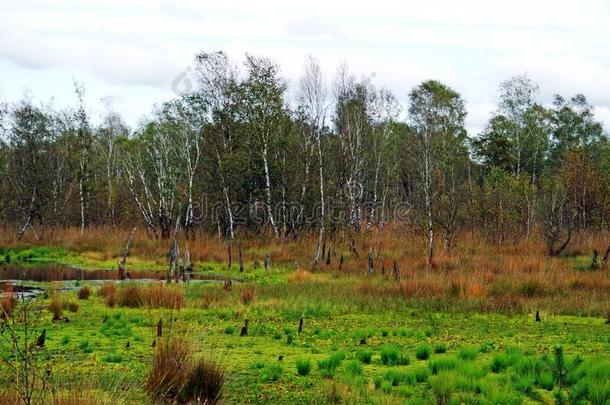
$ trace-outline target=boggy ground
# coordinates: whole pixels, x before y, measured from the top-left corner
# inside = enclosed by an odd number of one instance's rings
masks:
[[[542,248],[532,241],[507,247],[491,245],[472,237],[453,252],[440,257],[434,269],[428,270],[416,255],[417,245],[408,239],[376,235],[358,241],[359,259],[349,252],[349,242],[334,242],[331,264],[311,273],[306,265],[314,241],[274,242],[241,241],[246,265],[243,273],[238,272],[235,252],[231,271],[227,271],[225,243],[214,239],[189,241],[198,274],[227,276],[236,280],[228,292],[221,282],[195,280],[187,285],[144,284],[139,282],[115,282],[115,291],[96,281],[44,282],[47,293],[38,297],[42,326],[47,330],[45,348],[38,354],[41,367],[50,369],[57,397],[66,399],[78,390],[81,403],[117,402],[150,403],[145,387],[154,354],[158,320],[163,319],[164,337],[185,337],[199,357],[211,358],[226,369],[223,401],[227,403],[466,403],[499,404],[526,403],[579,403],[608,404],[610,400],[610,325],[605,324],[610,297],[608,269],[588,270],[588,252],[594,246],[603,251],[603,236],[581,237],[564,258],[547,258]],[[113,268],[120,253],[120,242],[112,250],[109,245],[55,240],[42,247],[35,241],[5,245],[12,266],[21,261],[35,264],[41,249],[56,262],[90,261],[87,268]],[[163,243],[142,238],[135,245],[131,262],[162,269]],[[254,265],[269,251],[272,255],[272,268],[267,271]],[[375,274],[367,275],[367,250],[375,249]],[[2,364],[2,388],[10,388],[14,382]],[[61,302],[61,320],[52,321],[52,302]],[[93,292],[87,299],[78,299],[79,288],[89,286]],[[399,261],[401,272],[399,281],[391,273],[393,259]],[[249,320],[248,336],[239,336],[245,318]],[[3,345],[3,361],[11,361],[11,352]],[[299,319],[303,318],[303,333],[298,333]],[[340,255],[345,255],[341,271],[338,266]],[[541,322],[535,321],[535,312],[540,311]],[[386,275],[381,274],[382,256]]]

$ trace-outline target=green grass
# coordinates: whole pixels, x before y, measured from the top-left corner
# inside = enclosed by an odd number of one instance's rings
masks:
[[[427,345],[421,345],[416,348],[416,350],[415,355],[418,360],[427,360],[430,356],[431,352],[431,348]]]
[[[225,402],[230,403],[327,403],[330,391],[344,403],[481,403],[553,403],[555,395],[582,396],[584,403],[605,404],[610,399],[610,361],[608,327],[602,318],[547,315],[542,323],[535,323],[530,315],[484,313],[430,303],[425,307],[405,298],[371,297],[354,293],[362,279],[352,276],[320,272],[309,282],[287,283],[291,269],[272,268],[269,272],[247,269],[243,276],[257,285],[256,300],[246,307],[240,299],[241,283],[235,283],[231,291],[224,291],[220,284],[193,281],[184,288],[188,304],[181,310],[136,308],[109,308],[95,293],[100,283],[91,282],[79,283],[93,287],[90,299],[79,301],[79,312],[69,314],[70,322],[53,322],[47,310],[40,311],[42,325],[47,331],[47,342],[40,354],[44,367],[50,364],[54,378],[91,380],[94,390],[110,395],[117,378],[128,380],[125,403],[130,404],[148,403],[143,384],[150,368],[158,319],[163,319],[164,336],[184,336],[190,341],[197,355],[210,356],[226,368]],[[557,378],[550,367],[553,363],[553,348],[559,344],[564,348],[566,361],[570,362],[579,354],[585,359],[571,375],[569,384],[560,389]],[[76,301],[75,282],[36,284],[48,288],[70,288],[60,292],[68,301]],[[11,377],[0,363],[0,389],[11,383]],[[238,333],[244,319],[250,319],[250,334],[241,338]],[[305,319],[303,334],[295,333],[302,315]],[[0,346],[2,358],[9,357],[5,347]],[[49,301],[41,297],[40,308],[45,308]],[[359,337],[365,337],[366,345],[360,345]],[[223,271],[213,266],[204,271]],[[212,296],[212,300],[203,305],[204,298]],[[288,345],[288,335],[294,338]]]
[[[300,359],[296,360],[296,368],[299,375],[304,376],[308,375],[310,373],[312,366],[312,361],[309,359]]]

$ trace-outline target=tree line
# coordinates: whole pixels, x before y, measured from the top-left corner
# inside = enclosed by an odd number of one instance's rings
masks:
[[[288,86],[277,65],[267,58],[248,55],[238,64],[221,52],[201,52],[195,56],[196,89],[157,106],[149,118],[134,129],[127,128],[119,112],[108,105],[101,121],[94,125],[84,101],[84,87],[75,84],[76,106],[60,111],[36,101],[29,94],[17,103],[0,103],[0,215],[3,223],[14,228],[18,238],[29,232],[39,238],[64,227],[117,226],[141,222],[149,234],[167,239],[177,219],[187,234],[206,231],[230,239],[238,232],[264,234],[280,238],[307,234],[316,235],[321,243],[339,232],[351,234],[396,223],[426,239],[428,260],[433,261],[436,249],[450,249],[461,231],[476,230],[500,244],[539,232],[547,243],[549,254],[559,254],[575,231],[606,229],[610,213],[610,150],[605,132],[585,97],[579,94],[567,99],[557,94],[551,106],[538,101],[538,86],[525,74],[501,82],[497,106],[481,134],[469,134],[465,127],[466,105],[459,92],[436,80],[426,80],[410,91],[406,110],[389,90],[376,87],[369,78],[357,78],[343,64],[329,83],[324,81],[318,61],[308,57],[302,75],[294,87],[294,97],[289,97]]]

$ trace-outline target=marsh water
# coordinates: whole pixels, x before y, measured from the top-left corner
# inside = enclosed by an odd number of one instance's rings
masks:
[[[61,289],[68,290],[78,288],[78,281],[97,281],[102,282],[119,281],[117,271],[98,269],[81,269],[57,264],[41,265],[34,266],[14,264],[10,265],[0,266],[0,297],[7,291],[25,297],[37,295],[44,292],[44,288],[36,284],[42,282],[58,282],[62,284]],[[166,275],[166,271],[154,270],[130,270],[127,274],[128,281],[145,282],[152,282],[164,280]],[[225,279],[221,276],[194,274],[189,278],[192,280],[212,282],[219,282]]]

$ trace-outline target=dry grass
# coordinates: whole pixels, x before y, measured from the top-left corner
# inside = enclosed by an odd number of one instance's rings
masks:
[[[182,286],[167,286],[163,284],[153,284],[144,286],[132,284],[128,284],[117,289],[116,288],[110,289],[104,294],[106,297],[106,304],[110,307],[117,305],[123,307],[136,308],[144,306],[151,308],[160,308],[179,309],[185,306],[185,298]]]
[[[574,255],[589,256],[594,249],[604,253],[610,241],[610,233],[575,234],[565,253],[565,257],[548,257],[545,245],[535,231],[527,239],[520,235],[509,243],[501,244],[492,243],[477,232],[464,232],[460,234],[453,249],[445,252],[439,245],[432,269],[427,266],[424,239],[400,225],[387,225],[384,231],[373,230],[356,234],[354,238],[358,257],[349,251],[351,235],[338,233],[333,241],[326,241],[327,251],[332,248],[332,264],[327,266],[323,260],[318,271],[312,273],[304,270],[310,268],[312,254],[317,242],[313,235],[284,240],[256,236],[240,235],[232,244],[234,267],[240,246],[247,267],[256,260],[261,262],[265,253],[271,252],[273,265],[300,269],[288,275],[288,284],[316,283],[321,273],[339,273],[340,256],[344,258],[339,276],[366,277],[368,251],[374,252],[375,278],[385,279],[385,282],[371,283],[366,279],[351,292],[373,296],[400,297],[411,300],[441,300],[454,307],[462,303],[488,310],[529,311],[538,307],[565,313],[605,316],[607,304],[610,300],[610,279],[607,267],[597,271],[577,270]],[[0,243],[6,246],[25,244],[57,245],[106,258],[118,258],[130,229],[113,229],[112,233],[118,237],[108,238],[109,228],[90,228],[81,236],[79,230],[71,228],[56,232],[43,241],[29,239],[16,243],[13,230],[0,230]],[[227,263],[228,242],[215,237],[199,234],[189,240],[191,258],[195,264],[208,261]],[[163,262],[169,242],[150,238],[138,231],[133,244],[131,256]],[[102,286],[98,291],[111,305],[113,300],[120,306],[130,300],[119,298],[118,293],[103,292],[116,287]],[[399,264],[401,275],[399,282],[393,281],[392,264],[395,260]],[[179,294],[168,303],[149,304],[155,306],[181,306]],[[252,292],[238,286],[243,302],[250,302]],[[212,296],[202,299],[202,306],[208,306],[218,300]],[[132,305],[141,305],[144,298],[135,296]],[[167,295],[165,290],[159,289],[153,295]],[[386,278],[381,277],[382,260]],[[581,267],[587,260],[580,258]]]
[[[90,297],[91,293],[91,288],[87,286],[84,286],[80,288],[77,294],[79,300],[86,300]]]
[[[185,339],[174,338],[159,341],[156,349],[151,370],[147,379],[146,386],[148,392],[152,400],[157,402],[172,403],[178,399],[181,392],[186,383],[190,367],[192,363],[192,350],[189,344]]]
[[[253,302],[254,302],[256,295],[256,290],[254,286],[244,286],[240,287],[240,297],[242,304],[247,305]]]
[[[51,300],[47,307],[48,310],[52,313],[54,321],[59,320],[62,318],[64,307],[64,303],[62,299],[57,295],[55,295]]]

